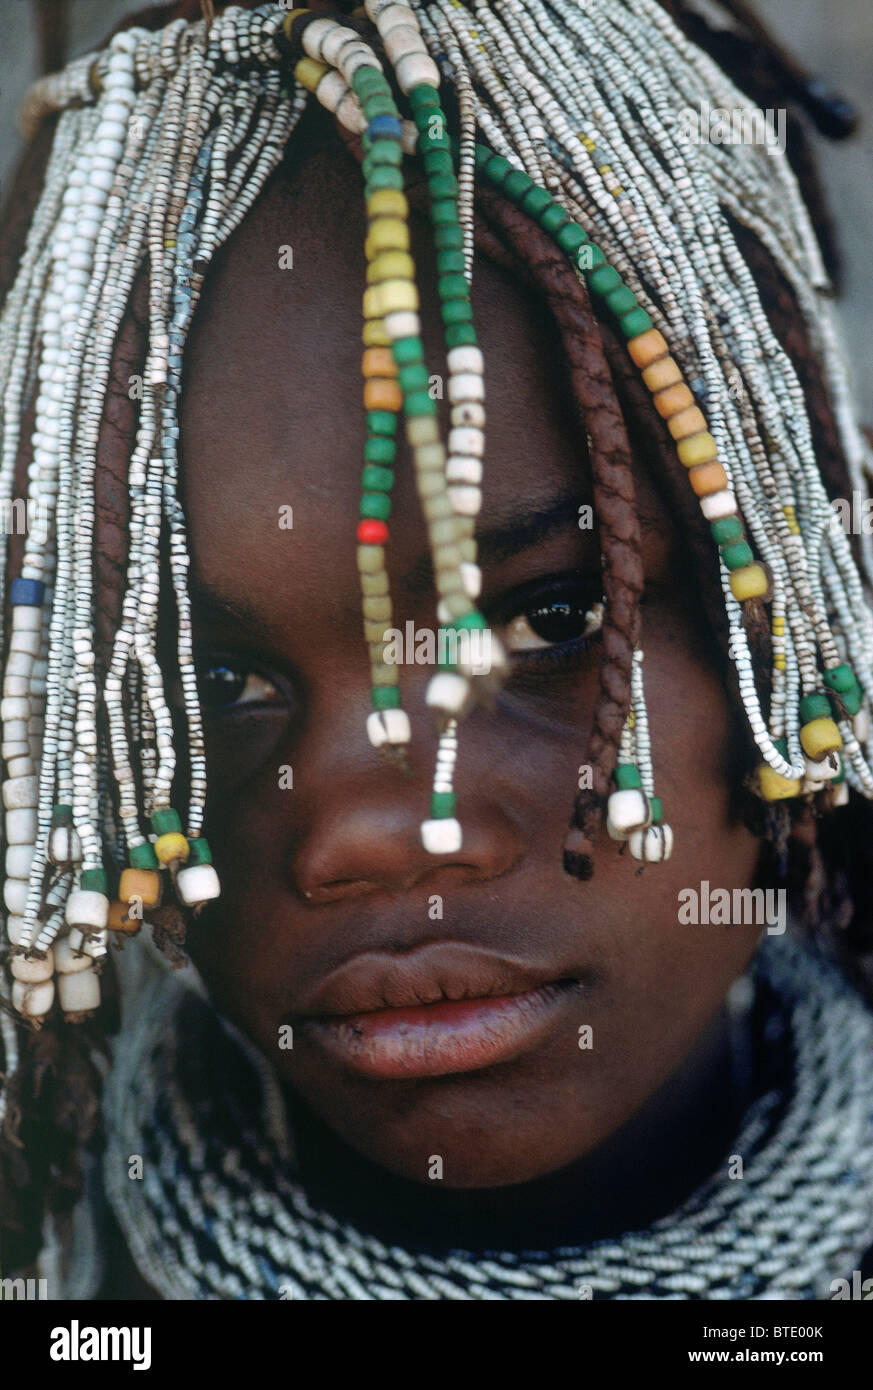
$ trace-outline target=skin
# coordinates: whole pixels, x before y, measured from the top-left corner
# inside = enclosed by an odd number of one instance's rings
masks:
[[[206,828],[222,880],[222,897],[189,932],[188,948],[216,1001],[270,1059],[295,1106],[303,1175],[319,1193],[385,1232],[438,1243],[451,1216],[453,1241],[586,1239],[666,1211],[725,1154],[739,1099],[730,1089],[724,994],[755,953],[758,926],[684,926],[677,921],[677,894],[703,880],[729,888],[753,885],[759,845],[729,810],[734,727],[679,538],[640,461],[639,492],[646,575],[643,647],[658,789],[677,840],[672,860],[644,871],[602,835],[593,880],[581,884],[563,873],[560,851],[597,692],[598,646],[564,668],[517,663],[494,712],[477,710],[462,725],[456,788],[465,841],[459,853],[435,858],[421,848],[418,826],[427,813],[436,737],[423,703],[430,667],[404,666],[400,689],[413,726],[409,777],[382,761],[365,736],[369,689],[354,542],[363,438],[359,372],[364,221],[360,174],[324,121],[290,181],[281,174],[213,265],[186,352],[181,448],[199,659],[272,678],[281,699],[207,717],[210,788]],[[344,1070],[297,1027],[293,1051],[278,1048],[280,1026],[299,1023],[302,1001],[331,970],[363,949],[399,953],[439,940],[476,944],[581,983],[544,1039],[520,1056],[476,1071],[417,1080],[368,1080]],[[490,262],[476,261],[473,306],[485,360],[488,443],[480,531],[519,525],[545,510],[559,517],[547,536],[484,562],[483,610],[499,631],[526,607],[518,589],[558,575],[598,598],[598,539],[576,523],[590,489],[555,333],[538,300]],[[405,446],[400,445],[388,557],[396,622],[436,626],[427,545]],[[416,214],[412,228],[429,371],[444,370],[429,231]],[[429,1158],[443,1157],[443,1182],[428,1181]],[[293,270],[279,270],[279,246],[293,245]],[[293,506],[293,530],[278,528],[279,507]],[[593,1026],[593,1049],[577,1046],[582,1023]],[[427,914],[433,894],[443,897],[442,921]],[[293,767],[293,790],[279,787],[282,766]]]

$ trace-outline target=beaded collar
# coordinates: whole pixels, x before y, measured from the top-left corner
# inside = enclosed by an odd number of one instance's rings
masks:
[[[116,1060],[104,1100],[109,1137],[103,1168],[104,1188],[141,1275],[167,1300],[598,1299],[826,1299],[831,1281],[858,1267],[873,1239],[873,1015],[835,966],[805,945],[787,938],[765,941],[748,974],[765,1011],[763,1055],[754,1059],[758,1085],[731,1151],[743,1159],[743,1178],[729,1178],[727,1162],[677,1210],[647,1228],[586,1246],[548,1251],[424,1254],[389,1245],[313,1206],[295,1174],[293,1141],[277,1084],[265,1060],[205,999],[174,975],[151,984],[137,1002],[137,1020]],[[128,1177],[130,1154],[143,1157],[142,1181]]]

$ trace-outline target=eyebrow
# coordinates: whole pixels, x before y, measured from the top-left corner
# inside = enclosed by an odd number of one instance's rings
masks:
[[[540,543],[557,533],[578,530],[579,508],[584,504],[575,490],[555,495],[547,499],[535,510],[526,507],[524,511],[515,513],[476,533],[476,542],[480,565],[499,564]],[[430,555],[423,555],[409,570],[405,577],[405,586],[411,593],[418,594],[432,584],[433,572]],[[593,535],[593,531],[579,531],[580,536]]]

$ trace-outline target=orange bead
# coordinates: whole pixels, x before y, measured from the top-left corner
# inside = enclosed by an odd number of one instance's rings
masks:
[[[663,419],[667,419],[694,405],[694,398],[688,386],[683,382],[678,382],[661,391],[654,395],[653,399],[656,409]]]
[[[140,929],[142,922],[140,918],[131,916],[129,904],[125,901],[111,901],[109,906],[108,923],[109,930],[122,934],[132,935],[137,933]]]
[[[396,365],[390,347],[371,346],[367,348],[362,355],[362,368],[363,374],[366,378],[379,377],[391,377],[396,375]]]
[[[662,391],[666,388],[678,383],[682,382],[682,372],[675,360],[672,356],[667,356],[654,363],[642,372],[643,381],[650,392],[654,393]]]
[[[364,382],[364,405],[366,410],[381,410],[398,411],[402,408],[403,396],[401,388],[396,379],[391,380],[383,378],[371,378]]]
[[[119,892],[120,901],[129,903],[132,897],[140,898],[144,907],[149,908],[157,906],[161,898],[161,876],[156,870],[128,868],[121,873]]]
[[[668,345],[659,330],[652,328],[628,341],[627,346],[630,356],[637,367],[645,368],[668,354]]]
[[[677,455],[680,461],[685,467],[690,468],[717,459],[717,447],[715,439],[708,431],[704,430],[679,442],[677,446]]]
[[[695,404],[668,419],[668,428],[673,438],[678,441],[707,430],[707,422],[700,409]]]
[[[695,494],[699,497],[704,497],[723,490],[728,486],[727,476],[722,464],[714,460],[689,469],[688,476]]]

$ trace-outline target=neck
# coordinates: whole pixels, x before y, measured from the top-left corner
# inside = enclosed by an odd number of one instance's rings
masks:
[[[725,1160],[747,1100],[737,1082],[729,1016],[723,1010],[701,1035],[691,1053],[645,1106],[602,1146],[562,1170],[521,1185],[492,1189],[447,1190],[396,1177],[356,1154],[295,1097],[290,1097],[301,1177],[311,1199],[385,1241],[432,1252],[450,1248],[542,1249],[562,1245],[581,1245],[643,1227],[674,1209]]]

